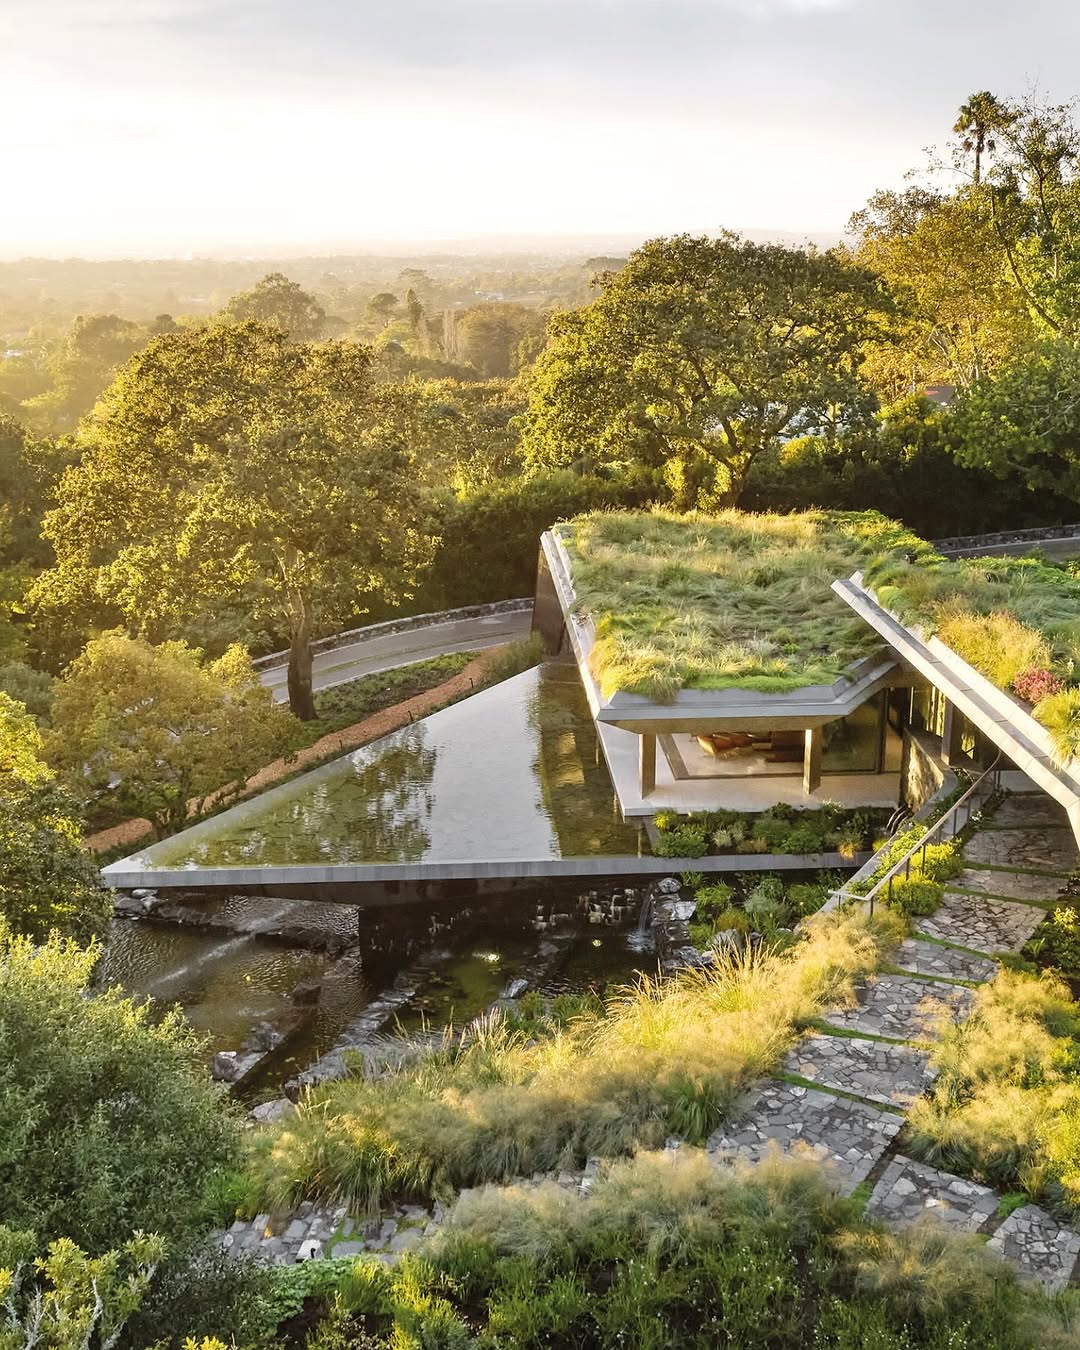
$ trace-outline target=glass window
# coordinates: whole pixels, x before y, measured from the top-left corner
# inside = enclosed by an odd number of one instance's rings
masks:
[[[848,716],[826,724],[822,727],[823,739],[822,772],[841,773],[877,773],[880,769],[886,694],[882,693],[862,705]]]

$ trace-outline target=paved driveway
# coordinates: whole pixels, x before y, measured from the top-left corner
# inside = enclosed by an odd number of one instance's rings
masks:
[[[315,690],[325,689],[366,675],[429,659],[447,653],[476,650],[527,637],[531,626],[531,610],[457,620],[357,642],[315,655],[313,663],[313,686]],[[283,664],[261,671],[261,682],[272,689],[277,702],[287,701],[287,666]]]

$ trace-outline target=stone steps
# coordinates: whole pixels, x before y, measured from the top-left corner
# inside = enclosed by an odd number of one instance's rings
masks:
[[[857,991],[858,1003],[854,1008],[828,1011],[825,1019],[829,1025],[851,1031],[903,1040],[927,1040],[934,1036],[943,1019],[955,1021],[969,1012],[973,998],[972,991],[961,985],[952,986],[932,983],[912,975],[880,974],[872,977]]]
[[[1040,1284],[1048,1295],[1060,1293],[1071,1279],[1080,1251],[1080,1232],[1059,1223],[1042,1208],[1033,1204],[1025,1204],[1006,1217],[989,1240],[988,1246],[1010,1263],[1021,1278]]]
[[[1045,912],[1031,905],[985,896],[946,891],[942,902],[934,914],[918,918],[916,936],[925,936],[961,945],[979,952],[1019,951],[1045,917]]]
[[[840,1192],[850,1193],[870,1172],[902,1127],[904,1118],[897,1113],[812,1088],[771,1080],[758,1087],[745,1101],[734,1123],[716,1131],[706,1144],[709,1154],[720,1163],[736,1157],[756,1164],[772,1150],[811,1156],[832,1165]]]
[[[926,1052],[911,1046],[853,1037],[811,1034],[797,1044],[783,1061],[783,1070],[820,1086],[903,1109],[925,1092],[936,1076]]]
[[[998,830],[992,828],[978,831],[964,847],[963,856],[970,864],[1009,868],[1026,868],[1053,875],[1065,877],[1080,864],[1080,850],[1071,829],[1064,826]]]
[[[930,1217],[952,1228],[967,1232],[976,1232],[997,1212],[999,1200],[997,1193],[985,1186],[922,1164],[899,1153],[888,1164],[875,1186],[867,1203],[867,1213],[892,1224],[907,1225]]]
[[[977,868],[966,868],[946,885],[951,889],[1028,903],[1032,906],[1050,906],[1055,903],[1063,882],[1063,877],[1041,873]]]
[[[900,969],[914,974],[948,980],[960,980],[979,984],[993,979],[999,968],[998,963],[988,957],[916,938],[905,939],[896,950],[892,963]]]

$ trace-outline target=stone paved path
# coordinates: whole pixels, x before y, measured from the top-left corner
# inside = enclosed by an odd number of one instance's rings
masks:
[[[1021,1277],[1040,1283],[1049,1295],[1060,1292],[1070,1279],[1080,1252],[1080,1233],[1059,1223],[1038,1205],[1026,1204],[1016,1210],[1005,1219],[990,1239],[988,1245],[1005,1257]]]
[[[916,922],[919,934],[958,944],[982,952],[1019,951],[1045,916],[1045,912],[1035,906],[980,896],[946,892],[943,901],[934,914],[918,918]]]
[[[913,976],[882,974],[870,979],[858,992],[859,1003],[855,1008],[830,1011],[826,1019],[830,1025],[849,1030],[907,1040],[932,1038],[943,1020],[955,1020],[966,1015],[972,1003],[973,993],[966,987],[930,983]]]
[[[998,897],[1011,898],[1047,905],[1052,904],[1061,888],[1061,881],[1056,877],[1043,874],[971,868],[965,868],[949,885],[960,889]]]
[[[814,1034],[805,1038],[794,1047],[783,1063],[784,1070],[822,1086],[853,1094],[874,1101],[906,1108],[930,1086],[935,1076],[925,1052],[914,1047],[866,1039]]]
[[[945,979],[968,981],[978,983],[990,980],[996,975],[998,968],[997,962],[990,958],[915,938],[910,938],[903,941],[897,949],[892,962],[897,968],[917,974]]]
[[[1080,864],[1080,852],[1071,828],[1063,826],[1000,830],[989,829],[978,832],[964,848],[965,859],[973,863],[983,863],[1006,867],[1034,868],[1053,874],[1066,875]]]
[[[718,1159],[737,1157],[753,1162],[760,1161],[771,1149],[803,1151],[834,1166],[841,1191],[849,1194],[869,1173],[903,1125],[902,1115],[815,1089],[770,1080],[747,1098],[735,1123],[716,1132],[707,1142],[707,1151]]]
[[[1018,827],[1062,826],[1068,823],[1065,809],[1044,793],[1023,793],[1009,795],[995,810],[989,823],[991,829]]]
[[[999,1197],[992,1189],[922,1164],[899,1154],[888,1165],[875,1186],[867,1204],[867,1212],[888,1222],[904,1225],[931,1217],[961,1231],[975,1232],[998,1210]]]

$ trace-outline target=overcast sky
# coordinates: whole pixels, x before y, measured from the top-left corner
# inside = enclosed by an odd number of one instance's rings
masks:
[[[611,238],[723,227],[831,236],[876,186],[897,185],[928,143],[943,143],[962,97],[978,87],[1015,95],[1034,85],[1061,101],[1079,86],[1080,0],[699,0],[0,0],[0,79],[5,127],[0,147],[5,202],[0,218],[0,255],[164,255],[342,251],[393,242],[571,235]]]

